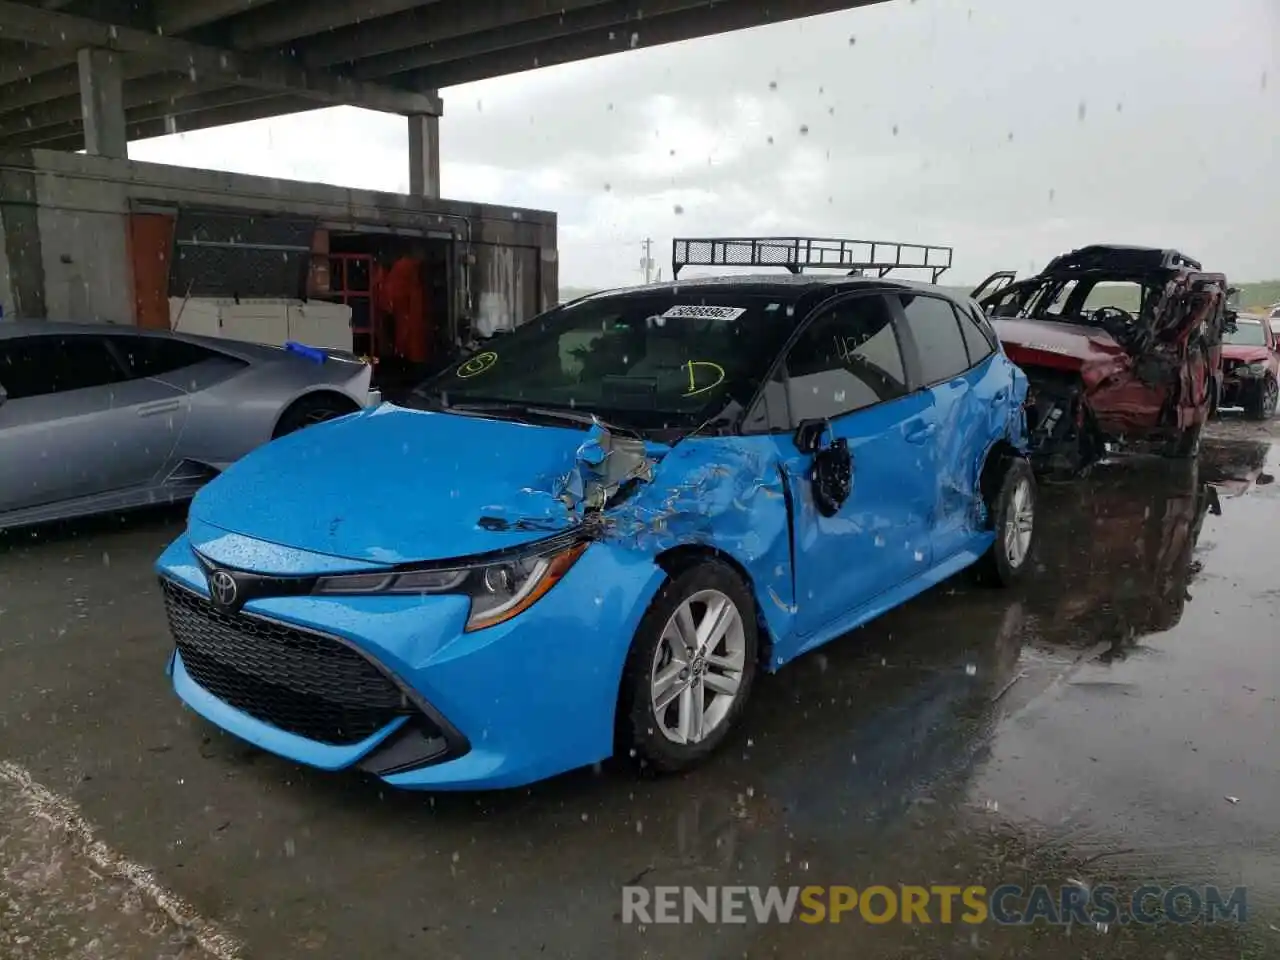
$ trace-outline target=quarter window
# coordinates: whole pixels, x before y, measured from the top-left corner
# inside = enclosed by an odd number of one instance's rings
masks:
[[[219,356],[205,348],[179,340],[174,340],[156,336],[128,336],[118,335],[110,338],[113,344],[124,360],[132,378],[140,379],[159,376],[194,365]]]
[[[903,396],[908,392],[903,361],[887,302],[881,296],[866,296],[845,301],[829,309],[810,323],[792,348],[787,359],[789,405],[794,421],[831,418]]]
[[[949,301],[936,297],[912,294],[902,294],[901,299],[908,326],[919,352],[924,384],[931,385],[956,377],[968,369],[970,365],[965,342],[955,313]]]

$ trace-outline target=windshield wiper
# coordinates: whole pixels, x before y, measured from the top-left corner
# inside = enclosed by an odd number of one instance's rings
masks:
[[[625,435],[640,436],[636,430],[615,425],[595,415],[561,408],[550,408],[524,404],[515,401],[454,402],[445,405],[445,410],[464,414],[477,414],[509,412],[530,419],[537,419],[571,423],[588,427],[598,423],[610,432]]]

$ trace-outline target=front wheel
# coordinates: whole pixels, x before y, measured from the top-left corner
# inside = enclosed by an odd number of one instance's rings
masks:
[[[272,438],[277,439],[307,427],[354,412],[357,408],[353,401],[329,394],[317,394],[301,398],[292,405],[281,415]]]
[[[1280,396],[1280,388],[1275,377],[1268,373],[1258,385],[1251,398],[1247,408],[1247,414],[1250,419],[1262,421],[1271,419],[1275,414],[1277,406],[1277,401]]]
[[[1022,458],[1012,460],[1004,474],[995,500],[989,506],[993,529],[996,535],[995,541],[978,564],[977,571],[980,580],[996,586],[1011,586],[1022,578],[1030,564],[1035,541],[1035,517],[1037,494],[1035,480],[1029,464]]]
[[[696,765],[719,748],[741,717],[755,677],[759,642],[753,597],[735,570],[722,562],[710,560],[685,570],[666,582],[641,621],[629,653],[620,692],[620,745],[642,764],[660,772],[674,772]]]

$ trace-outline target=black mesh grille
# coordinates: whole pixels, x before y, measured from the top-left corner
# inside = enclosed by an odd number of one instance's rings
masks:
[[[222,612],[206,599],[166,580],[161,581],[168,616],[185,669],[195,682],[217,698],[281,730],[328,744],[349,745],[367,738],[400,715],[416,712],[394,683],[373,664],[340,641],[240,613]]]

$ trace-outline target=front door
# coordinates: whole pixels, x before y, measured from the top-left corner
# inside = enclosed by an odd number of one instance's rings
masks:
[[[930,527],[936,481],[929,448],[937,426],[928,392],[911,390],[898,337],[887,301],[879,294],[854,296],[825,309],[809,323],[788,354],[785,371],[787,400],[793,425],[814,424],[814,445],[797,446],[797,434],[777,437],[794,505],[797,623],[801,636],[815,634],[931,565]],[[852,466],[846,489],[821,489],[823,460],[845,447]]]
[[[0,343],[0,379],[9,397],[0,408],[0,510],[22,509],[139,486],[151,480],[167,459],[184,417],[182,391],[151,380],[131,380],[102,337],[88,335],[17,338]]]

